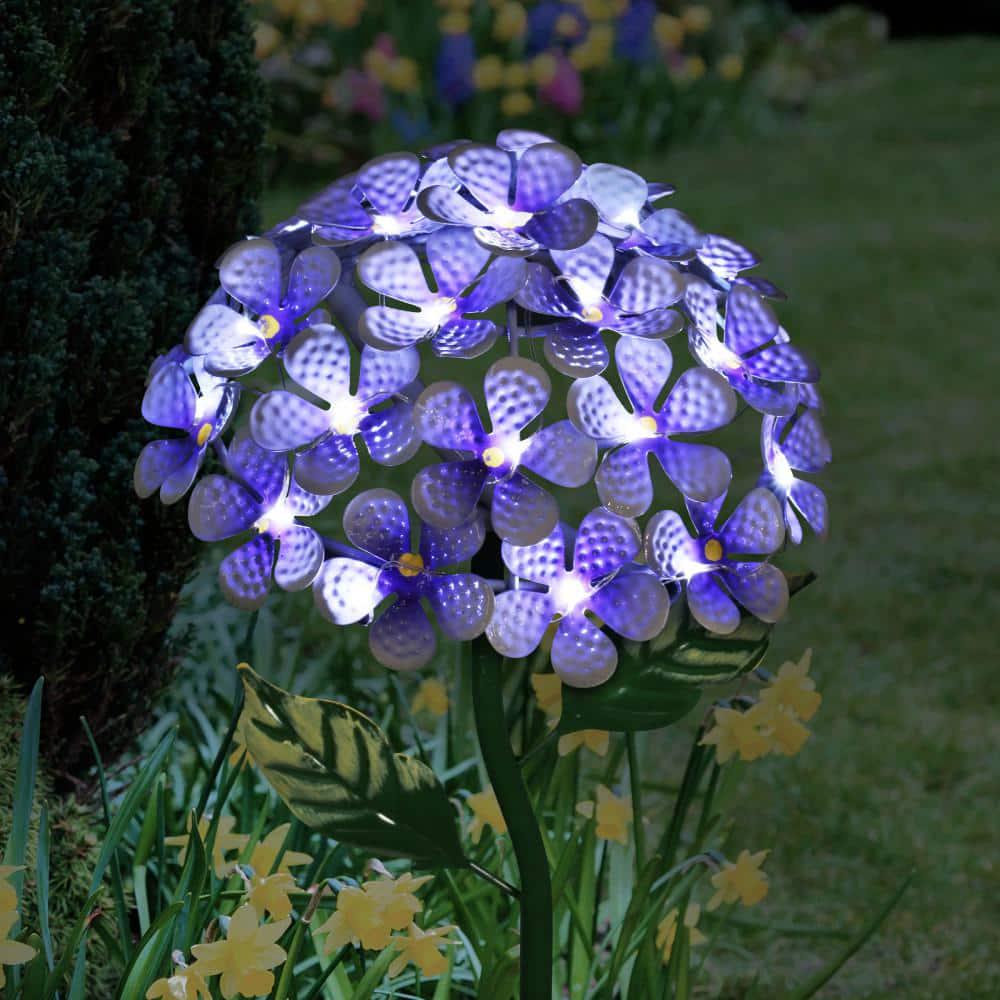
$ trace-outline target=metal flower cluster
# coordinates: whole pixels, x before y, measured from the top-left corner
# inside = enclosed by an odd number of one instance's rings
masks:
[[[597,686],[613,674],[619,657],[612,636],[648,640],[664,628],[670,602],[683,588],[692,617],[712,633],[732,633],[744,613],[777,622],[789,603],[786,578],[771,560],[785,544],[802,541],[803,522],[820,535],[828,525],[825,496],[809,478],[830,461],[814,362],[792,343],[769,302],[784,296],[770,281],[748,274],[759,262],[752,252],[721,235],[702,232],[667,201],[673,189],[608,163],[584,165],[570,149],[534,132],[504,131],[493,146],[462,141],[430,152],[382,155],[320,193],[269,235],[237,242],[219,260],[220,288],[193,320],[181,345],[154,363],[141,409],[146,420],[173,433],[146,446],[135,465],[135,491],[173,504],[189,493],[189,527],[203,541],[237,540],[218,570],[225,597],[245,610],[262,606],[273,583],[289,592],[311,588],[320,612],[335,624],[367,623],[373,656],[392,669],[418,669],[434,656],[438,635],[465,641],[483,633],[502,656],[523,657],[537,649],[550,628],[552,667],[570,685]],[[759,414],[763,468],[756,486],[724,514],[733,473],[729,457],[703,435]],[[485,579],[468,568],[491,530],[502,541],[503,579]],[[341,530],[321,531],[324,509],[360,479],[368,487],[347,502]],[[572,527],[560,518],[559,490],[586,490],[588,513]],[[394,480],[410,484],[410,505],[384,483],[383,469],[409,464]]]

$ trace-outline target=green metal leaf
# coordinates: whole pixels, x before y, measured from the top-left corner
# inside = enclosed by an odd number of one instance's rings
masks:
[[[340,841],[389,856],[402,856],[429,867],[465,867],[467,863],[461,847],[453,807],[433,771],[418,760],[394,753],[385,735],[373,721],[345,704],[293,695],[263,680],[248,666],[239,667],[246,694],[244,729],[247,746],[255,763],[300,821]]]

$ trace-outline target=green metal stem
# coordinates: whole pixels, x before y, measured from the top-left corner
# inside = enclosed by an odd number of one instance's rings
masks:
[[[518,866],[521,886],[520,969],[520,1000],[551,1000],[553,952],[553,923],[551,878],[544,844],[531,802],[512,749],[506,727],[503,700],[503,663],[484,638],[473,642],[471,682],[475,722],[483,761],[506,824]]]

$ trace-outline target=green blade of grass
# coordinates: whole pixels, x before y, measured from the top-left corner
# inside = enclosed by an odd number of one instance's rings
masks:
[[[25,862],[36,780],[40,730],[40,723],[44,678],[39,678],[31,693],[25,715],[21,736],[20,749],[14,792],[9,836],[4,855],[4,865],[22,866]],[[19,894],[23,879],[23,872],[18,872],[11,876],[9,882]]]
[[[50,856],[50,842],[48,809],[47,805],[43,805],[40,816],[36,854],[37,906],[39,925],[45,960],[50,972],[54,967],[54,957],[49,918],[50,900],[49,896],[50,876],[49,860]]]

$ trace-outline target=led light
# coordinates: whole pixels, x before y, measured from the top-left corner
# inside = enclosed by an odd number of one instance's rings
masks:
[[[581,318],[584,322],[591,323],[595,323],[600,322],[603,316],[603,312],[598,305],[590,305],[583,310],[581,314]]]
[[[439,297],[422,307],[422,313],[431,325],[437,328],[441,325],[455,313],[457,305],[456,300],[450,297]]]
[[[334,403],[329,413],[330,428],[338,435],[352,436],[357,433],[361,419],[366,413],[366,409],[353,397],[347,396]]]
[[[400,574],[405,577],[410,578],[418,575],[423,571],[425,566],[423,558],[419,553],[407,552],[400,556],[398,561]]]
[[[707,541],[704,546],[704,550],[705,558],[712,562],[717,562],[722,559],[724,552],[722,544],[718,539],[712,538]]]
[[[581,604],[591,593],[591,589],[585,581],[574,573],[566,573],[557,580],[550,588],[550,592],[558,612],[564,616],[569,614]]]
[[[492,446],[485,449],[482,454],[482,462],[489,468],[497,468],[504,464],[505,458],[503,450],[497,446]]]
[[[718,340],[705,338],[702,340],[709,365],[714,368],[732,373],[741,372],[744,366],[742,358]]]
[[[264,339],[268,340],[273,338],[280,330],[280,323],[272,314],[264,314],[259,319],[258,324],[261,330]]]
[[[210,437],[212,430],[212,423],[205,422],[200,426],[196,439],[198,447],[203,447]]]
[[[507,206],[501,206],[490,212],[490,223],[497,228],[504,229],[516,229],[526,224],[533,217],[533,213],[518,211]]]
[[[261,534],[270,534],[274,536],[279,536],[295,524],[295,513],[285,500],[280,500],[255,523],[254,528]]]
[[[787,459],[783,453],[775,448],[773,456],[770,463],[770,470],[779,488],[786,493],[790,490],[795,481],[795,475]]]
[[[372,217],[372,230],[376,235],[385,236],[393,236],[401,234],[404,230],[404,224],[397,216],[389,215],[376,215]]]

